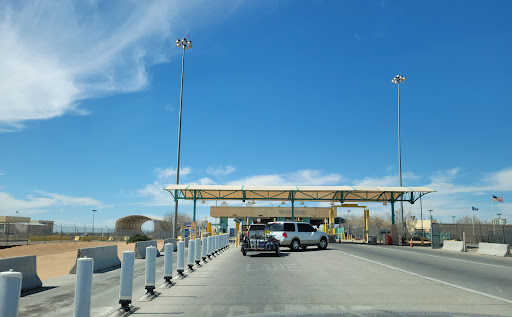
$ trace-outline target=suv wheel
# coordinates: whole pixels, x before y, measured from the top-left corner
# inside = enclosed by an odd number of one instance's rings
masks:
[[[293,241],[292,239],[291,245],[290,247],[292,251],[298,251],[300,247],[300,243],[298,239],[294,239]]]
[[[325,250],[327,247],[328,243],[326,238],[324,237],[322,237],[318,246],[319,249]]]

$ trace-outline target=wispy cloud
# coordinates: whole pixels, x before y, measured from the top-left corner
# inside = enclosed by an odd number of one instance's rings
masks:
[[[227,165],[229,166],[217,168],[213,168],[211,167],[207,169],[207,173],[214,176],[225,176],[230,174],[237,170],[236,169],[234,166]]]
[[[175,183],[176,169],[172,168],[156,168],[153,172],[155,176],[155,180],[150,184],[145,185],[142,189],[137,190],[137,196],[148,198],[148,201],[141,203],[142,205],[151,206],[167,206],[172,204],[173,200],[172,196],[168,192],[163,190],[166,186],[172,183]],[[189,175],[192,171],[191,167],[180,168],[180,177]]]
[[[394,187],[399,186],[399,175],[387,175],[380,177],[367,177],[361,180],[354,180],[353,184],[356,186],[362,186],[385,187]],[[416,183],[420,176],[416,175],[413,173],[407,172],[409,173],[403,173],[402,178],[404,183],[411,182]]]
[[[152,65],[168,61],[171,54],[172,38],[182,32],[185,21],[182,17],[191,12],[193,7],[202,6],[205,1],[167,1],[163,0],[145,1],[63,1],[58,2],[40,1],[1,1],[0,6],[0,33],[2,37],[0,44],[0,132],[21,130],[29,120],[45,120],[71,113],[82,115],[88,114],[88,110],[80,108],[80,101],[112,94],[142,90],[148,83],[147,68]],[[194,26],[199,25],[209,18],[217,19],[218,13],[222,8],[234,6],[223,1],[209,5],[207,13],[196,14],[202,18]]]
[[[86,197],[76,197],[60,194],[44,192],[45,191],[34,191],[39,195],[28,195],[23,199],[18,199],[13,197],[9,194],[4,192],[0,192],[0,201],[3,201],[0,205],[0,212],[5,214],[7,213],[11,213],[16,210],[23,210],[23,214],[35,214],[45,212],[47,208],[65,206],[94,206],[99,208],[103,207],[102,203],[94,198]]]
[[[308,169],[304,170],[301,170],[294,172],[282,174],[255,175],[240,179],[227,182],[230,184],[259,185],[338,185],[343,178],[340,174],[334,173],[326,174],[319,170]]]

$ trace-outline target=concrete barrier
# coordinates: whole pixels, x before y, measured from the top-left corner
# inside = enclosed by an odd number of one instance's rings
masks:
[[[442,250],[460,252],[466,252],[463,241],[453,241],[445,240],[443,243],[443,247],[441,248]]]
[[[30,290],[42,287],[42,283],[40,279],[37,274],[36,265],[36,255],[31,255],[29,256],[25,256],[5,258],[0,258],[0,272],[5,272],[13,269],[14,271],[22,273],[22,285],[21,290],[24,291]]]
[[[151,240],[149,241],[140,241],[135,243],[135,250],[134,248],[135,254],[135,258],[138,259],[145,259],[146,257],[146,248],[150,246],[155,246],[153,247],[157,248],[157,241],[155,240]],[[157,250],[157,257],[160,256],[158,249]]]
[[[510,248],[508,244],[488,243],[481,243],[483,242],[479,243],[478,254],[487,255],[502,256],[502,257],[506,256],[510,256]]]
[[[165,244],[169,243],[173,244],[173,251],[176,252],[177,252],[177,239],[171,238],[167,238],[169,239],[164,239],[164,241],[162,249],[161,248],[160,252],[164,252],[165,250]]]
[[[117,245],[110,245],[112,246],[107,246],[87,248],[82,248],[77,250],[77,260],[85,257],[94,259],[94,265],[93,272],[96,272],[112,268],[118,268],[121,266],[121,262],[118,257]],[[77,261],[75,261],[75,264],[69,273],[72,274],[76,274],[77,265]]]

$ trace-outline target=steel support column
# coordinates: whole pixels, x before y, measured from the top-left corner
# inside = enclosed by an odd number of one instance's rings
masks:
[[[193,210],[193,220],[195,223],[196,219],[196,203],[197,201],[196,196],[196,192],[194,189],[194,199],[193,203],[194,201]]]
[[[394,206],[394,202],[391,202],[391,218],[392,224],[395,224],[395,215]]]

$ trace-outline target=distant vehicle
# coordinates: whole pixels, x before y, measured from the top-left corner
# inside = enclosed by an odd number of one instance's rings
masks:
[[[267,225],[263,224],[252,224],[249,228],[247,235],[244,236],[243,241],[241,247],[241,251],[244,256],[246,256],[248,252],[254,251],[255,252],[272,252],[276,254],[276,256],[280,256],[279,241],[272,235],[271,235]]]
[[[265,231],[266,225],[264,224],[254,224],[250,225],[247,236],[250,238],[258,238],[258,237],[263,235]]]
[[[305,249],[309,246],[316,246],[320,249],[326,249],[328,244],[328,238],[326,233],[319,231],[307,223],[299,222],[270,222],[267,224],[269,232],[280,242],[280,246],[286,246],[294,251],[298,251],[300,248]]]

